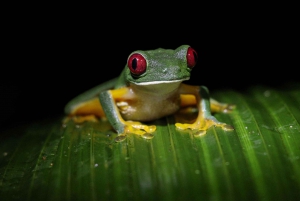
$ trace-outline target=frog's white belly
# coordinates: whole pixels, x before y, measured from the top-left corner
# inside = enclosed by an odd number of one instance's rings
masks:
[[[180,96],[177,90],[181,82],[177,80],[177,82],[168,83],[168,84],[164,83],[160,83],[152,85],[142,86],[132,86],[132,89],[135,91],[136,97],[135,99],[124,101],[117,103],[117,105],[122,116],[125,120],[140,121],[151,121],[169,115],[173,114],[180,109]]]
[[[174,114],[180,107],[180,97],[176,95],[176,97],[174,94],[174,96],[162,98],[158,97],[150,97],[138,99],[136,101],[132,102],[121,102],[117,103],[119,109],[122,116],[125,120],[140,121],[149,121],[153,120],[169,115]]]

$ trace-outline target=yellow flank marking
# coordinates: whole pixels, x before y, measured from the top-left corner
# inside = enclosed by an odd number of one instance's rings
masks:
[[[82,123],[86,121],[95,122],[97,122],[97,119],[95,115],[88,115],[84,116],[76,116],[72,117],[73,121],[75,121],[77,123]]]
[[[129,89],[128,87],[124,87],[122,88],[110,90],[110,92],[113,98],[116,102],[118,101],[122,101],[125,95],[129,93]]]
[[[180,95],[181,103],[181,107],[194,106],[196,105],[196,99],[194,95],[186,94],[182,94]]]
[[[98,117],[104,117],[105,115],[99,101],[98,97],[92,99],[81,103],[72,111],[71,115],[94,115]]]
[[[73,110],[70,115],[73,116],[80,116],[93,115],[97,117],[105,117],[105,115],[101,105],[98,97],[95,97],[95,98],[88,100],[77,105]],[[126,87],[118,89],[110,90],[110,92],[112,96],[115,101],[120,101],[129,91],[130,90]]]

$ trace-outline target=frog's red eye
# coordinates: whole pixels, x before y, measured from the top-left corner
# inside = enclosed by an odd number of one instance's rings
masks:
[[[196,65],[198,58],[197,52],[192,48],[190,46],[187,51],[186,57],[187,61],[187,65],[189,68],[193,68]]]
[[[140,75],[144,73],[146,71],[146,67],[147,65],[146,60],[141,54],[135,53],[128,58],[128,59],[127,63],[130,70],[132,74],[136,75]]]

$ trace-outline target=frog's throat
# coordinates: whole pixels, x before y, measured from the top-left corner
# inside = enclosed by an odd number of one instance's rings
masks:
[[[174,80],[162,81],[158,81],[142,82],[140,83],[136,82],[132,82],[133,84],[138,85],[148,85],[146,86],[152,85],[156,85],[168,83],[178,83],[191,79],[189,77],[182,79],[178,80]]]

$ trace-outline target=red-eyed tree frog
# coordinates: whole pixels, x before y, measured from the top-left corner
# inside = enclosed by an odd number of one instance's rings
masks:
[[[65,113],[72,119],[76,122],[82,122],[88,120],[93,120],[104,117],[108,120],[114,129],[119,134],[115,141],[121,141],[125,139],[127,134],[131,133],[140,135],[151,139],[156,129],[156,125],[147,125],[147,122],[177,113],[191,107],[197,108],[197,116],[194,122],[188,123],[178,122],[174,125],[180,130],[191,130],[196,131],[200,134],[205,134],[208,129],[212,126],[220,127],[224,130],[233,130],[233,127],[225,123],[219,121],[210,113],[215,112],[222,112],[226,113],[232,111],[234,105],[219,102],[209,97],[209,93],[207,88],[203,86],[195,86],[184,84],[183,81],[190,79],[191,73],[197,62],[198,56],[196,51],[188,45],[183,45],[174,50],[159,48],[155,50],[143,51],[135,51],[129,55],[126,65],[119,77],[95,87],[80,95],[69,102],[65,107]]]

